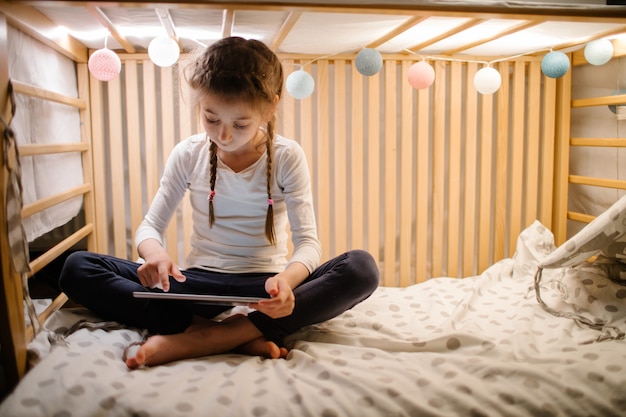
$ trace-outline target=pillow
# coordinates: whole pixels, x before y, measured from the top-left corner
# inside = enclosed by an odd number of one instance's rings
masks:
[[[592,256],[597,255],[605,248],[618,241],[622,236],[626,235],[626,195],[621,198],[604,212],[588,224],[575,235],[560,246],[539,263],[539,268],[554,268],[567,267],[580,264],[584,262]]]

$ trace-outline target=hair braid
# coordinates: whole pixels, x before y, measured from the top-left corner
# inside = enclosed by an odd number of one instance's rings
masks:
[[[214,207],[213,200],[215,193],[215,188],[217,172],[217,145],[213,142],[211,142],[210,147],[210,193],[208,197],[209,207],[209,224],[211,228],[215,221]]]
[[[274,119],[273,119],[267,123],[267,135],[266,146],[267,158],[266,179],[266,183],[268,202],[268,207],[266,217],[265,230],[265,234],[267,238],[272,245],[276,245],[276,236],[274,224],[273,207],[273,203],[271,189],[272,167],[272,153],[274,133]]]

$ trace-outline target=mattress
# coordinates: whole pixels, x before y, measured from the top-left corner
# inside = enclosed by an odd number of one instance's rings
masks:
[[[533,285],[538,263],[555,249],[551,232],[537,221],[519,235],[515,255],[493,265],[479,275],[461,279],[441,277],[404,288],[379,287],[371,297],[333,320],[303,328],[288,339],[290,352],[286,359],[273,360],[236,354],[224,354],[129,371],[121,358],[126,347],[144,337],[143,331],[100,322],[89,311],[79,308],[62,310],[54,314],[28,348],[33,367],[0,408],[1,416],[328,416],[431,416],[452,415],[477,416],[622,416],[626,414],[626,340],[610,339],[597,343],[599,332],[575,321],[549,313],[537,301]],[[590,262],[573,267],[544,270],[541,285],[542,300],[554,310],[572,312],[626,331],[626,288],[608,279],[604,269]],[[83,320],[95,326],[78,330],[63,338],[59,335]]]

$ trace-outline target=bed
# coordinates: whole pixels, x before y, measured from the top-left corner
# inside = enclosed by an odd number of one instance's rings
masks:
[[[94,2],[0,2],[0,58],[0,81],[11,86],[17,112],[12,121],[20,157],[25,203],[22,212],[29,249],[27,270],[16,273],[5,221],[0,226],[3,274],[0,325],[4,399],[0,406],[0,416],[169,416],[186,415],[280,416],[505,415],[620,416],[626,414],[625,344],[626,296],[624,269],[624,145],[623,41],[615,37],[612,61],[600,67],[586,63],[581,45],[590,40],[626,32],[626,7],[598,5],[529,7],[515,2],[399,2],[307,5],[299,2],[243,2],[239,4],[156,3],[159,23],[179,33],[196,18],[219,22],[223,35],[248,29],[275,33],[268,41],[277,50],[287,73],[302,66],[315,77],[315,92],[303,100],[285,93],[280,110],[280,132],[299,141],[309,157],[324,258],[355,247],[369,250],[380,265],[381,285],[370,298],[335,319],[302,329],[288,339],[290,354],[281,360],[226,354],[129,371],[122,360],[128,347],[145,339],[145,331],[103,321],[53,288],[58,268],[69,251],[87,249],[133,259],[132,235],[156,189],[166,155],[179,139],[197,131],[199,126],[179,82],[191,40],[183,38],[179,64],[165,69],[154,64],[145,51],[146,41],[121,34],[122,23],[131,20],[147,28],[154,3],[118,2],[101,7]],[[563,30],[557,42],[571,60],[572,69],[558,79],[542,74],[543,53],[503,54],[498,38],[533,29],[552,33],[557,26]],[[50,33],[64,20],[90,26],[90,19],[109,28],[108,42],[122,60],[120,76],[105,83],[91,75],[86,62],[103,41]],[[441,25],[449,18],[462,20],[460,26],[413,46],[429,56],[402,50],[390,40],[433,19]],[[184,265],[189,203],[184,200],[166,236],[168,253]],[[355,69],[355,42],[384,50],[381,73],[365,77]],[[487,59],[504,79],[496,94],[477,95],[471,80]],[[36,119],[41,104],[61,113],[60,137],[50,137],[30,127]],[[436,77],[432,87],[416,90],[406,82],[411,65],[425,58],[433,67]],[[32,68],[59,68],[47,76],[72,72],[62,88],[25,75]],[[311,42],[310,29],[326,23],[329,37],[343,36],[342,43]],[[482,23],[493,30],[480,41],[452,42]],[[53,57],[30,65],[29,50]],[[3,89],[2,117],[10,117],[10,102]],[[38,167],[56,186],[38,183]],[[262,14],[266,25],[256,26],[252,17]],[[41,276],[50,288],[39,297]],[[348,31],[363,35],[365,26],[372,34],[367,41]],[[495,27],[508,19],[515,23],[506,29]],[[296,44],[306,44],[309,52],[294,51]],[[239,306],[228,314],[247,312]]]
[[[126,346],[143,338],[142,331],[103,323],[84,309],[63,309],[46,322],[46,328],[29,346],[29,353],[35,365],[0,408],[0,415],[29,417],[58,415],[163,416],[203,415],[208,416],[389,416],[393,415],[554,416],[621,416],[626,412],[626,378],[624,370],[626,355],[626,287],[610,280],[602,268],[593,263],[583,263],[575,267],[544,270],[541,297],[551,308],[601,321],[621,331],[600,342],[603,332],[545,311],[537,301],[533,283],[538,264],[555,250],[551,232],[537,221],[520,234],[515,256],[498,262],[479,275],[462,279],[439,277],[403,288],[380,287],[369,299],[333,320],[303,329],[288,340],[291,350],[286,359],[271,360],[232,353],[130,371],[121,360]],[[94,324],[60,337],[81,320]]]

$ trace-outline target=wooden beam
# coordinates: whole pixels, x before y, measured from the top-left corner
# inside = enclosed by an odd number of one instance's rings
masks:
[[[119,32],[114,24],[102,10],[101,8],[89,5],[87,9],[100,23],[104,27],[109,31],[111,35],[124,49],[128,53],[135,53],[136,51],[135,47],[122,35]]]
[[[302,14],[302,11],[291,11],[281,26],[281,27],[272,41],[269,46],[272,50],[276,51],[280,46],[289,33],[293,28],[299,19]]]
[[[234,23],[234,17],[235,13],[234,9],[229,7],[223,11],[222,22],[222,38],[230,37],[231,36]]]
[[[0,1],[0,11],[6,15],[6,19],[9,24],[26,33],[48,46],[77,62],[87,62],[88,58],[88,52],[87,47],[60,28],[48,18],[33,7]]]
[[[537,25],[542,22],[536,21],[527,21],[520,24],[514,26],[503,31],[490,35],[490,36],[473,42],[451,50],[445,51],[445,55],[453,55],[462,51],[484,44],[493,40],[498,39],[503,37],[532,27]]]
[[[467,22],[456,27],[439,35],[429,39],[426,41],[413,46],[407,49],[412,51],[417,52],[426,47],[436,43],[453,35],[475,26],[485,21],[485,19],[475,18],[468,20]]]

